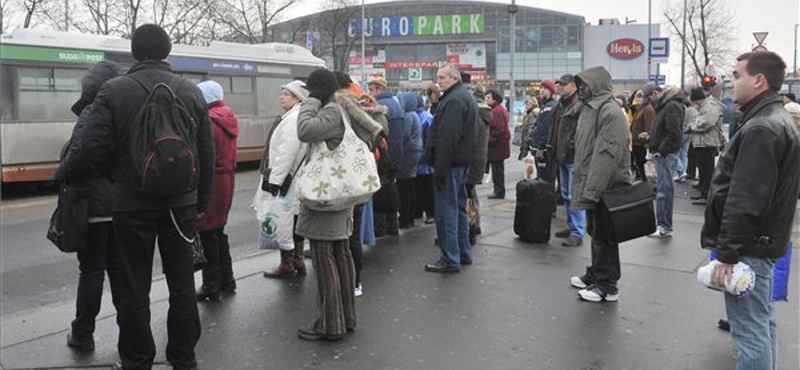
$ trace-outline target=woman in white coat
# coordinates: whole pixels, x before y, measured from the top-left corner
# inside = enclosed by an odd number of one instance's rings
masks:
[[[262,178],[261,189],[273,195],[294,196],[291,182],[307,151],[307,144],[299,141],[297,133],[297,123],[300,104],[308,98],[308,93],[303,82],[296,80],[281,86],[280,105],[285,111],[280,121],[272,131],[268,146],[267,169],[266,174]],[[288,251],[281,250],[281,262],[275,270],[264,272],[264,276],[270,278],[284,278],[307,274],[303,258],[304,239],[295,233],[294,238],[295,249]],[[297,223],[297,212],[293,221]]]

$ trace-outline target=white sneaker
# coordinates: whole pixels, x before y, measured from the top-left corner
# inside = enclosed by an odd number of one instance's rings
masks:
[[[668,238],[672,237],[673,231],[666,230],[661,227],[657,227],[657,231],[652,234],[648,235],[648,237],[655,238]]]
[[[354,294],[356,298],[361,297],[363,294],[363,288],[361,284],[357,285],[354,291]]]
[[[585,289],[588,285],[584,282],[583,281],[580,276],[572,276],[570,279],[570,283],[573,287],[581,289]]]
[[[489,174],[485,174],[482,181],[483,184],[488,184],[491,180],[491,176]]]
[[[618,301],[619,297],[619,293],[613,294],[607,294],[603,292],[596,286],[591,286],[586,289],[580,290],[578,293],[581,299],[592,302],[599,302],[603,301],[614,302]]]

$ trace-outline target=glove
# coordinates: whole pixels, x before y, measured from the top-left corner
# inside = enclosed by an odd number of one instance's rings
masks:
[[[261,188],[262,190],[271,194],[274,196],[278,195],[280,191],[280,186],[269,183],[265,181],[261,183]]]
[[[309,94],[309,98],[314,98],[321,101],[322,103],[326,103],[328,101],[328,97],[326,93],[326,92],[321,89],[310,89]]]
[[[523,160],[527,154],[527,151],[521,149],[519,154],[518,156],[518,160]]]

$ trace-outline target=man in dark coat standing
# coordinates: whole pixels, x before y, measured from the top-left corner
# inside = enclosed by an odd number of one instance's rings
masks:
[[[401,169],[401,164],[405,154],[403,150],[406,137],[404,110],[396,99],[391,91],[387,89],[387,83],[384,77],[377,76],[371,79],[367,82],[369,94],[377,100],[379,105],[386,107],[388,111],[387,117],[389,130],[389,159],[391,166],[392,177],[395,177]],[[397,236],[399,227],[398,212],[375,213],[375,232],[378,237],[386,235]]]
[[[201,334],[201,330],[195,292],[191,242],[198,216],[206,210],[211,194],[215,164],[214,146],[206,102],[201,91],[196,85],[173,74],[166,60],[171,50],[169,35],[159,26],[147,24],[135,29],[131,41],[132,55],[139,62],[130,68],[126,76],[110,80],[102,86],[94,102],[94,109],[86,119],[85,134],[82,146],[90,164],[102,174],[111,176],[114,190],[113,228],[122,263],[121,309],[117,320],[120,330],[118,349],[124,369],[151,369],[155,355],[155,345],[151,331],[149,294],[151,286],[154,248],[157,240],[170,294],[167,318],[168,336],[166,358],[175,369],[193,369],[197,365],[194,348]],[[146,103],[151,90],[158,83],[167,84],[184,105],[196,125],[196,137],[198,182],[197,189],[169,197],[151,197],[138,191],[128,163],[132,160],[127,152],[129,134],[137,122],[136,115]]]
[[[733,93],[736,103],[741,104],[741,126],[721,155],[712,177],[701,240],[702,248],[715,250],[718,263],[712,270],[711,283],[723,287],[730,283],[735,265],[741,261],[756,273],[755,286],[749,295],[740,298],[724,292],[726,310],[733,338],[738,350],[736,369],[776,369],[778,348],[774,304],[771,300],[773,284],[773,263],[788,253],[800,181],[800,138],[789,114],[782,106],[781,99],[777,94],[783,83],[786,66],[779,56],[772,52],[756,52],[739,55],[733,74]]]
[[[542,81],[541,86],[542,99],[540,103],[541,108],[539,116],[531,131],[531,145],[535,156],[537,171],[537,178],[555,184],[555,168],[549,150],[547,146],[554,117],[554,113],[557,103],[555,99],[556,88],[555,83],[552,79],[547,79]]]
[[[425,266],[426,271],[444,273],[460,272],[460,266],[472,264],[472,252],[469,240],[469,222],[466,210],[466,181],[469,167],[472,162],[478,134],[478,113],[477,106],[469,91],[462,85],[459,69],[455,65],[449,64],[437,70],[437,82],[444,92],[439,103],[432,127],[432,133],[426,147],[426,157],[431,165],[435,166],[435,196],[436,208],[435,212],[437,235],[442,255],[437,262]]]
[[[510,157],[510,146],[509,113],[502,104],[502,97],[497,91],[491,90],[485,95],[485,101],[492,109],[492,124],[490,130],[488,142],[488,161],[491,167],[492,178],[494,187],[493,194],[488,197],[490,199],[505,199],[505,193],[504,160]]]

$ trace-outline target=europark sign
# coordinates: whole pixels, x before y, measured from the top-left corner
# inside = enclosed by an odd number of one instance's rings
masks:
[[[360,36],[362,31],[362,25],[367,25],[363,28],[365,37],[420,36],[455,35],[478,34],[484,34],[484,14],[463,14],[461,15],[440,15],[418,16],[402,16],[356,19],[351,19],[348,31],[350,36]]]
[[[93,64],[105,60],[105,52],[74,49],[53,48],[11,45],[0,45],[0,58],[12,60],[26,60],[31,61],[54,62],[85,64]]]

